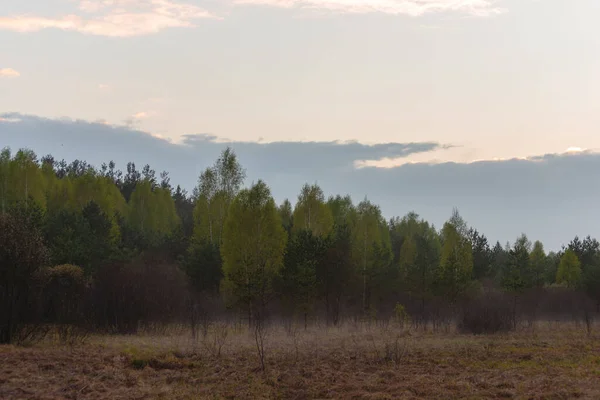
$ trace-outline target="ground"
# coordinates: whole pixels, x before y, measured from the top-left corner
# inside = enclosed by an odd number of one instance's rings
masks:
[[[291,399],[386,399],[403,398],[450,399],[513,398],[536,399],[600,398],[600,332],[588,334],[584,328],[571,325],[546,323],[514,333],[488,336],[461,335],[454,333],[427,333],[403,330],[398,327],[358,327],[293,329],[273,328],[266,335],[266,372],[261,371],[253,333],[220,325],[194,342],[186,332],[180,331],[162,335],[112,336],[95,336],[78,346],[60,346],[55,343],[39,343],[28,347],[0,346],[0,399],[253,399],[268,398]]]

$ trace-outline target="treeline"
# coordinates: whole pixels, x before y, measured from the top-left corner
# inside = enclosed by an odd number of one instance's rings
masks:
[[[512,244],[490,244],[484,235],[467,225],[456,209],[440,230],[414,213],[386,220],[378,206],[365,199],[356,205],[349,196],[326,197],[318,185],[303,186],[294,206],[288,200],[277,206],[263,180],[244,187],[246,175],[234,152],[227,147],[213,165],[201,173],[192,194],[172,185],[167,172],[158,174],[147,165],[140,170],[131,162],[123,173],[111,162],[96,168],[83,161],[64,162],[47,155],[40,159],[29,149],[13,153],[7,148],[0,155],[0,343],[34,336],[44,326],[126,333],[181,321],[195,325],[217,315],[236,315],[251,324],[271,316],[308,323],[316,319],[335,325],[348,318],[371,320],[408,319],[416,326],[438,326],[453,321],[474,332],[515,328],[518,314],[532,318],[584,315],[587,322],[600,305],[600,244],[594,238],[574,239],[559,252],[546,254],[543,245],[522,235]]]

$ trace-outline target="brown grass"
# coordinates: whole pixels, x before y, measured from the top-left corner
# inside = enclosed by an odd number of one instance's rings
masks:
[[[145,335],[92,337],[85,345],[72,348],[46,343],[27,348],[0,345],[0,398],[5,399],[254,399],[269,398],[292,399],[369,399],[418,398],[437,399],[524,398],[543,399],[600,398],[600,336],[587,335],[583,328],[562,324],[559,329],[546,326],[513,334],[477,337],[465,335],[403,332],[398,328],[360,328],[292,330],[272,329],[267,333],[266,374],[261,371],[254,340],[250,333],[230,328],[219,357],[214,350],[214,335],[222,336],[223,332],[210,332],[206,338],[193,342],[188,334],[176,333],[166,336]]]

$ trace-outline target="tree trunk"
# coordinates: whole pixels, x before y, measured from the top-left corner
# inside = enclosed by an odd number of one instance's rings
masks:
[[[517,325],[516,319],[517,303],[517,296],[516,292],[514,296],[513,307],[512,317],[513,321],[513,329],[515,329],[516,331]]]
[[[28,179],[27,168],[25,171],[25,208],[27,212],[28,210]]]
[[[363,265],[363,312],[365,313],[367,312],[366,297],[366,277],[367,255],[367,233],[366,228],[365,226],[364,239],[364,244]]]
[[[308,315],[306,311],[304,314],[304,328],[306,332],[307,329],[307,315]]]

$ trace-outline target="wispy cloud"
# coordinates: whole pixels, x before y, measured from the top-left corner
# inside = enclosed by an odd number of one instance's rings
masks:
[[[417,153],[411,154],[407,157],[386,157],[378,159],[372,159],[358,160],[353,163],[356,169],[393,169],[409,165],[438,165],[452,163],[464,165],[495,162],[523,161],[532,162],[539,162],[545,160],[549,154],[541,155],[532,155],[505,157],[495,157],[469,158],[461,151],[461,146],[441,146],[426,153]],[[585,155],[600,155],[600,149],[586,149],[578,147],[570,147],[564,151],[550,154],[556,156]],[[451,150],[459,150],[453,152]]]
[[[149,114],[148,112],[141,111],[143,112],[134,113],[136,114],[132,115],[132,118],[137,119],[137,120],[146,118],[150,115]]]
[[[3,68],[1,69],[0,70],[0,77],[13,78],[19,77],[20,75],[21,74],[17,71],[11,68]]]
[[[261,5],[285,8],[297,8],[321,10],[344,13],[371,13],[375,12],[396,15],[420,16],[428,13],[443,12],[459,12],[475,16],[488,16],[501,13],[502,9],[496,6],[497,0],[235,0],[237,4],[244,4]]]
[[[107,84],[98,84],[98,89],[104,91],[110,89],[110,86]]]
[[[195,26],[195,21],[199,19],[216,17],[207,11],[195,5],[168,0],[83,0],[78,2],[79,14],[73,13],[57,18],[52,18],[40,16],[22,15],[0,17],[0,29],[22,32],[34,32],[51,28],[69,31],[74,31],[86,34],[113,37],[126,37],[146,35],[156,33],[169,28],[189,28]]]

